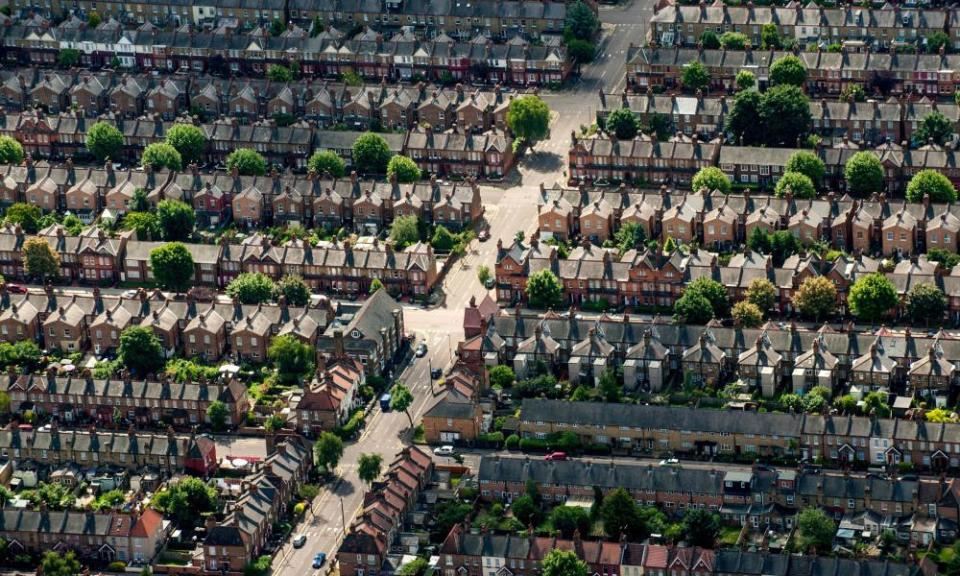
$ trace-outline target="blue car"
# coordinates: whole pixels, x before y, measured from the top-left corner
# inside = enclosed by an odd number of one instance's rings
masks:
[[[318,552],[314,557],[312,564],[313,569],[320,568],[325,562],[326,558],[326,554],[323,552]]]

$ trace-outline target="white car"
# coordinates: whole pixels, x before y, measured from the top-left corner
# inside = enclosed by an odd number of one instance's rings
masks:
[[[453,445],[444,445],[434,449],[434,454],[441,456],[451,456],[455,453]]]
[[[301,533],[295,536],[292,541],[293,547],[299,548],[305,545],[306,539],[306,535]]]
[[[677,458],[670,458],[668,459],[664,459],[659,462],[659,466],[663,467],[670,466],[678,466],[681,464]]]

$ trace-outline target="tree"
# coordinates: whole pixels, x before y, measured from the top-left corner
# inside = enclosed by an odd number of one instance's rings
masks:
[[[311,295],[311,291],[309,287],[300,276],[294,275],[285,275],[276,286],[277,295],[285,297],[286,301],[290,306],[303,307],[309,304]]]
[[[530,306],[536,308],[553,308],[559,306],[562,300],[563,294],[562,286],[557,278],[551,270],[545,268],[535,272],[529,276],[526,288],[527,295]]]
[[[81,570],[81,564],[76,558],[73,551],[69,551],[64,554],[54,551],[46,551],[43,554],[38,572],[46,576],[77,576]]]
[[[911,202],[920,202],[928,194],[932,202],[951,203],[957,201],[957,192],[949,178],[939,171],[932,169],[919,170],[911,179],[906,190],[906,199]]]
[[[806,175],[812,182],[818,189],[822,184],[826,171],[825,164],[815,153],[804,150],[799,150],[791,155],[784,169],[788,173],[792,172]]]
[[[596,56],[596,47],[592,42],[575,38],[571,38],[567,43],[567,55],[571,62],[578,64],[582,64],[592,62]]]
[[[150,252],[150,264],[154,277],[161,287],[179,292],[186,290],[194,281],[194,264],[192,256],[186,247],[181,242],[172,242],[154,249]]]
[[[700,43],[705,50],[712,50],[719,49],[721,46],[720,40],[717,34],[711,30],[706,30],[701,34]]]
[[[412,429],[413,425],[412,417],[408,411],[414,400],[412,393],[403,383],[399,382],[391,388],[390,396],[390,409],[404,412],[407,417]]]
[[[456,238],[442,225],[438,225],[435,230],[430,242],[432,247],[436,250],[444,252],[450,251],[456,243]]]
[[[508,126],[515,136],[527,142],[532,145],[547,136],[549,132],[550,111],[545,102],[538,95],[526,95],[513,99],[510,103],[507,114],[507,122]]]
[[[754,304],[747,301],[739,301],[733,307],[731,313],[732,317],[743,327],[752,328],[758,327],[762,324],[764,317],[763,313],[760,308]]]
[[[835,408],[845,415],[852,415],[857,405],[858,402],[855,396],[848,394],[836,398],[833,404]]]
[[[622,534],[626,534],[630,538],[639,538],[645,535],[638,516],[636,503],[628,492],[623,488],[618,488],[605,496],[599,510],[599,516],[603,524],[604,530],[609,537],[615,538]]]
[[[725,194],[730,194],[732,185],[728,176],[719,168],[711,166],[699,170],[694,176],[691,182],[691,187],[695,192],[705,188],[709,191],[718,191]]]
[[[826,553],[831,550],[833,539],[836,533],[836,525],[820,508],[806,507],[798,514],[797,521],[799,536],[800,551],[805,552],[812,548],[821,553]]]
[[[82,232],[83,224],[81,220],[74,214],[66,214],[61,223],[63,227],[67,230],[68,234],[78,236]]]
[[[538,505],[530,495],[524,494],[514,500],[511,506],[513,514],[524,526],[539,523],[540,510]]]
[[[322,432],[313,446],[314,460],[317,466],[323,469],[323,471],[329,473],[335,470],[344,453],[344,446],[342,440],[337,434],[328,431]]]
[[[270,30],[271,36],[277,37],[283,34],[283,33],[287,28],[285,24],[280,19],[274,18],[270,24]]]
[[[748,37],[742,33],[730,31],[721,34],[719,41],[722,48],[729,50],[743,50],[750,43]]]
[[[180,241],[187,240],[192,234],[195,223],[195,213],[191,205],[178,200],[166,199],[160,201],[157,205],[157,218],[165,241]]]
[[[568,5],[567,10],[565,24],[565,30],[569,31],[574,38],[582,40],[589,40],[593,38],[599,28],[599,21],[597,16],[592,8],[580,0]]]
[[[87,15],[88,21],[87,19],[89,29],[94,29],[98,27],[102,21],[102,18],[97,11],[90,11]]]
[[[502,389],[510,387],[516,379],[513,369],[506,365],[497,365],[489,368],[489,380],[492,387]]]
[[[278,373],[278,379],[283,383],[295,383],[305,374],[309,373],[313,368],[314,349],[292,334],[283,334],[273,338],[267,352],[268,358],[275,363]]]
[[[882,163],[872,152],[862,151],[853,155],[847,162],[844,170],[844,174],[848,189],[854,195],[864,196],[884,190],[884,169]]]
[[[891,411],[888,402],[887,393],[878,391],[868,393],[863,399],[864,405],[864,414],[870,415],[873,414],[880,418],[889,418]]]
[[[765,92],[761,101],[759,111],[764,131],[764,141],[769,145],[778,145],[795,146],[811,125],[812,119],[808,100],[800,88],[790,85],[783,85],[773,87]]]
[[[375,453],[361,454],[358,460],[357,472],[360,479],[370,487],[380,477],[382,466],[382,455]]]
[[[254,273],[248,272],[239,275],[227,286],[226,290],[227,294],[233,298],[237,298],[242,304],[259,304],[271,300],[276,290],[276,286],[272,279],[264,274],[259,272]]]
[[[946,296],[937,286],[931,283],[920,283],[912,286],[907,295],[906,312],[914,323],[929,325],[930,321],[938,322],[942,320],[947,306]]]
[[[927,45],[927,49],[929,53],[934,54],[939,53],[940,49],[949,50],[950,38],[945,32],[937,31],[931,34],[926,37]]]
[[[725,130],[732,134],[735,143],[746,145],[751,145],[763,142],[764,138],[764,132],[760,120],[760,112],[763,96],[758,92],[751,90],[746,90],[738,93],[733,100],[733,104],[726,117],[725,124]]]
[[[477,269],[477,277],[480,283],[485,287],[487,283],[492,277],[492,275],[489,267],[485,265],[480,265]]]
[[[645,235],[643,227],[637,222],[630,221],[622,224],[615,234],[613,239],[621,255],[630,250],[641,248],[645,239]]]
[[[692,61],[683,67],[681,79],[682,86],[689,91],[694,92],[698,90],[702,90],[708,87],[711,79],[708,71],[699,61]]]
[[[406,156],[398,155],[391,157],[387,166],[387,175],[396,177],[397,181],[401,183],[411,183],[420,180],[421,176],[421,171],[415,162]]]
[[[147,192],[143,187],[137,187],[134,191],[129,207],[131,211],[138,212],[146,212],[150,210],[150,206],[148,201]]]
[[[346,172],[346,167],[345,163],[335,152],[328,150],[322,150],[314,153],[308,161],[308,169],[321,176],[327,174],[331,177],[336,178],[340,178],[344,176]]]
[[[774,266],[782,266],[786,258],[799,251],[800,247],[799,239],[788,230],[781,230],[775,232],[770,235],[770,254],[773,259]]]
[[[39,228],[39,222],[42,216],[39,206],[32,204],[17,202],[8,207],[5,213],[5,221],[12,224],[19,224],[23,231],[29,234],[33,234],[37,232]]]
[[[265,431],[272,433],[277,431],[283,429],[286,423],[286,419],[280,414],[272,414],[265,419],[263,426]]]
[[[292,71],[288,68],[284,66],[276,64],[272,64],[268,66],[266,74],[268,79],[274,82],[283,83],[288,83],[293,81],[294,79]]]
[[[554,508],[550,513],[550,520],[555,530],[559,530],[564,538],[572,538],[574,532],[578,530],[581,534],[585,534],[589,533],[591,525],[590,517],[588,513],[584,508],[577,506],[566,506],[562,505]]]
[[[86,140],[86,147],[100,162],[104,161],[108,158],[115,158],[123,147],[123,135],[114,125],[104,122],[97,122],[87,131]]]
[[[793,304],[803,315],[813,318],[818,321],[823,317],[834,313],[837,303],[837,292],[835,284],[825,277],[820,276],[806,278],[800,286],[793,299]]]
[[[81,53],[79,50],[70,48],[65,48],[58,51],[57,61],[58,65],[63,68],[71,68],[75,66],[79,63],[81,57]]]
[[[761,29],[761,47],[766,50],[778,50],[782,48],[782,42],[779,34],[779,30],[776,23],[769,23],[763,25]]]
[[[0,414],[5,415],[9,415],[11,410],[11,399],[9,395],[6,391],[0,391]],[[2,502],[0,504],[5,504],[7,498],[2,498]]]
[[[816,197],[816,190],[814,185],[810,178],[804,174],[797,172],[785,172],[777,182],[775,186],[774,192],[777,197],[782,198],[789,192],[794,199],[812,199]]]
[[[396,250],[401,251],[408,246],[412,245],[420,241],[419,221],[416,215],[408,215],[395,218],[390,227],[390,238],[395,244]]]
[[[164,351],[160,340],[150,327],[144,327],[137,325],[126,327],[121,333],[118,351],[118,356],[122,363],[135,374],[143,378],[148,374],[157,374],[163,369],[165,362]]]
[[[938,408],[937,408],[932,410],[927,411],[924,416],[927,422],[938,423],[951,423],[956,421],[951,415],[950,411]]]
[[[684,294],[689,293],[699,294],[703,296],[710,302],[714,317],[721,318],[728,316],[730,312],[730,305],[725,287],[719,282],[710,278],[704,277],[700,277],[687,285],[684,290]]]
[[[899,303],[897,290],[886,276],[879,272],[861,276],[849,289],[848,302],[851,312],[859,318],[873,322],[880,319]]]
[[[223,431],[227,425],[229,417],[229,410],[224,402],[219,400],[215,400],[208,405],[206,412],[206,417],[214,431]]]
[[[750,70],[740,70],[735,77],[735,85],[739,91],[743,91],[750,90],[756,86],[756,77]]]
[[[787,55],[779,58],[772,63],[769,70],[769,75],[770,81],[772,86],[785,85],[791,85],[797,87],[803,87],[807,78],[807,72],[802,60],[798,57],[793,55]]]
[[[363,134],[355,140],[352,150],[353,165],[363,174],[381,174],[386,173],[391,154],[388,144],[383,137],[374,133],[368,132]]]
[[[170,484],[167,488],[156,493],[151,504],[160,511],[174,519],[180,527],[192,527],[198,525],[202,514],[215,511],[218,507],[218,497],[217,490],[195,477],[184,477],[174,484]]]
[[[917,128],[915,135],[916,140],[921,144],[933,143],[939,145],[943,145],[949,141],[953,135],[953,123],[943,114],[937,111],[933,111],[924,117]]]
[[[180,154],[172,145],[165,143],[153,143],[146,147],[141,158],[141,165],[145,168],[149,166],[155,169],[168,168],[166,169],[178,171],[182,169],[183,162]]]
[[[767,312],[773,308],[777,300],[778,291],[774,285],[766,278],[755,278],[749,283],[746,294],[746,301],[754,305],[766,316]]]
[[[722,527],[722,521],[719,514],[703,508],[688,508],[684,514],[682,522],[684,539],[689,545],[707,548],[713,548]]]
[[[19,141],[9,136],[0,136],[0,163],[14,165],[18,165],[24,160],[24,151],[22,146]]]
[[[625,140],[633,139],[637,134],[639,130],[639,121],[635,113],[628,108],[624,107],[613,111],[609,115],[606,120],[605,128],[607,132],[612,132],[618,139]]]
[[[226,166],[229,171],[236,169],[240,175],[259,176],[266,174],[267,165],[264,157],[252,149],[244,148],[239,148],[229,154],[226,161]]]
[[[180,155],[184,163],[193,163],[201,160],[206,149],[207,139],[204,131],[200,128],[191,124],[181,123],[175,123],[167,132],[165,140],[167,144],[175,148]]]
[[[802,413],[804,408],[804,401],[802,397],[797,394],[789,393],[781,395],[779,400],[780,408],[787,413]]]
[[[544,558],[542,562],[542,576],[587,576],[589,572],[587,564],[579,558],[575,552],[571,550],[564,550],[554,548]]]
[[[22,250],[23,257],[27,274],[32,277],[38,277],[44,282],[48,277],[57,275],[60,268],[60,258],[58,253],[54,251],[46,240],[38,237],[33,237],[26,240],[23,245]]]
[[[705,324],[713,318],[713,309],[708,299],[701,294],[695,293],[685,293],[674,303],[674,313],[678,321],[687,324]]]

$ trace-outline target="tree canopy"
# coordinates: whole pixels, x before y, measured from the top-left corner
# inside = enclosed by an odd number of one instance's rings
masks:
[[[758,92],[750,90],[745,90],[738,93],[733,100],[733,103],[725,119],[725,130],[731,134],[736,144],[751,145],[763,142],[765,136],[763,128],[760,124],[760,112],[763,96]]]
[[[313,446],[314,462],[326,472],[332,472],[337,466],[343,455],[344,447],[342,440],[339,436],[331,432],[322,432]]]
[[[899,297],[896,289],[888,278],[883,274],[878,272],[861,276],[849,289],[848,302],[851,313],[861,319],[873,322],[878,320],[899,304]]]
[[[141,158],[141,164],[144,168],[149,167],[156,169],[160,169],[164,168],[174,171],[180,171],[183,167],[183,161],[179,152],[170,144],[162,142],[157,142],[149,145],[145,148]]]
[[[774,192],[776,196],[781,198],[786,197],[788,192],[791,194],[794,199],[812,199],[816,197],[816,190],[814,184],[808,176],[799,172],[785,172],[777,182],[775,186]]]
[[[195,224],[195,213],[192,206],[180,200],[166,199],[160,201],[157,205],[157,218],[165,241],[181,241],[188,240],[192,234]]]
[[[398,182],[403,183],[411,183],[420,180],[421,176],[421,172],[417,164],[408,157],[400,155],[396,155],[389,159],[387,167],[387,175],[395,177]]]
[[[732,188],[732,184],[730,178],[719,168],[711,166],[701,169],[695,174],[691,181],[691,187],[695,192],[705,188],[709,191],[719,191],[725,194],[729,194]]]
[[[126,328],[121,332],[118,355],[123,364],[139,377],[144,378],[149,374],[157,374],[163,369],[165,362],[164,351],[160,340],[150,327],[146,327],[134,325]]]
[[[219,400],[213,400],[208,406],[205,415],[214,431],[221,431],[225,430],[230,416],[229,410],[225,403]]]
[[[700,277],[687,285],[684,289],[684,294],[692,293],[701,295],[707,299],[710,303],[713,315],[718,318],[728,317],[730,313],[730,305],[726,289],[720,282],[706,277]]]
[[[754,278],[748,286],[746,294],[746,300],[756,306],[766,315],[768,311],[772,309],[777,301],[778,292],[776,287],[766,278]]]
[[[181,242],[172,242],[153,249],[150,254],[150,264],[154,277],[161,287],[179,292],[186,290],[193,282],[195,274],[193,259],[188,249]]]
[[[884,190],[884,171],[882,163],[873,153],[866,151],[856,152],[847,162],[844,171],[845,178],[848,189],[853,195],[864,196]]]
[[[410,389],[402,382],[398,382],[390,389],[390,408],[393,410],[404,412],[408,419],[412,428],[413,425],[412,417],[408,411],[413,402],[414,398]]]
[[[65,553],[61,553],[56,551],[48,550],[43,553],[38,572],[43,574],[43,576],[77,576],[81,571],[81,564],[76,558],[75,554],[72,550]]]
[[[575,552],[570,550],[554,549],[550,550],[543,559],[542,564],[542,576],[588,576],[589,572],[587,564],[577,556]]]
[[[368,485],[372,485],[380,476],[382,469],[382,456],[377,453],[371,453],[367,454],[361,454],[358,460],[358,467],[357,472],[360,479]]]
[[[732,308],[731,313],[732,317],[738,322],[740,326],[751,328],[759,327],[763,323],[764,315],[760,308],[754,304],[745,300],[736,303]]]
[[[947,307],[947,300],[945,294],[933,283],[919,283],[913,285],[907,294],[906,305],[907,314],[915,324],[922,324],[929,325],[930,321],[937,322],[942,320]]]
[[[115,158],[123,147],[123,135],[115,126],[106,122],[97,122],[87,130],[86,141],[86,147],[99,161],[103,161],[109,158]]]
[[[352,149],[352,158],[354,167],[362,174],[382,174],[386,173],[391,156],[389,145],[381,135],[370,132],[366,132],[355,140]]]
[[[247,272],[239,275],[233,280],[229,284],[226,289],[227,294],[245,304],[259,304],[271,300],[276,290],[276,286],[272,279],[264,274],[259,272]]]
[[[807,133],[812,122],[808,99],[799,87],[789,84],[769,88],[764,94],[760,104],[759,113],[764,132],[764,139],[767,144],[774,145],[797,146],[801,137]]]
[[[930,169],[925,169],[915,173],[907,185],[906,194],[906,199],[911,202],[919,202],[923,200],[925,195],[929,195],[931,202],[952,203],[957,200],[957,192],[950,179],[938,170]]]
[[[740,70],[735,77],[735,84],[738,90],[741,91],[750,90],[756,86],[756,77],[750,70]]]
[[[531,307],[544,309],[558,307],[562,299],[563,295],[562,286],[559,280],[551,270],[545,268],[535,272],[529,276],[527,283],[526,290],[529,303]]]
[[[176,149],[184,163],[193,163],[198,162],[202,159],[207,143],[206,135],[202,129],[191,124],[181,123],[176,123],[166,133],[166,143]]]
[[[397,251],[401,251],[407,247],[420,241],[419,221],[418,216],[412,215],[402,216],[395,218],[391,224],[389,236],[393,242]]]
[[[835,312],[837,303],[837,290],[835,284],[823,276],[809,277],[803,281],[793,298],[793,304],[804,316],[818,320]]]
[[[38,237],[27,238],[22,247],[23,259],[27,274],[32,277],[39,277],[43,282],[49,277],[54,277],[58,275],[60,267],[60,260],[59,253],[53,250],[50,245],[45,239]]]
[[[290,306],[302,307],[307,305],[310,301],[311,291],[309,287],[300,276],[294,275],[286,275],[278,282],[276,287],[279,298],[280,294],[285,297],[287,302]]]
[[[606,131],[614,134],[618,139],[625,140],[633,139],[637,134],[639,130],[639,121],[636,114],[628,108],[620,108],[610,113],[607,117],[605,127]]]
[[[791,172],[804,174],[811,180],[814,185],[819,188],[822,184],[826,171],[824,162],[813,152],[805,150],[798,150],[791,155],[785,167],[785,172],[789,173]]]
[[[267,164],[265,158],[254,150],[247,148],[238,148],[229,154],[226,161],[226,166],[229,171],[236,169],[240,175],[255,176],[262,176],[266,174],[267,168]]]
[[[599,28],[600,24],[596,14],[588,5],[580,0],[577,1],[567,6],[565,29],[570,32],[574,38],[582,40],[591,40]]]
[[[507,123],[513,134],[531,144],[531,145],[544,138],[549,134],[550,110],[544,101],[537,95],[525,95],[511,100],[507,113]]]
[[[769,75],[770,81],[773,86],[784,85],[791,85],[797,87],[801,87],[805,84],[807,77],[807,72],[802,60],[798,57],[793,55],[787,55],[779,58],[772,63],[769,70]]]
[[[9,136],[0,136],[0,163],[5,164],[18,165],[24,160],[24,151],[22,146],[19,141]]]
[[[702,90],[708,87],[711,79],[708,70],[698,61],[692,61],[682,67],[681,82],[684,88],[690,91],[694,92],[698,90]]]
[[[179,481],[156,493],[152,503],[157,509],[175,520],[180,527],[188,528],[198,526],[202,518],[202,514],[213,512],[217,509],[218,501],[217,490],[196,477],[182,477]]]
[[[723,49],[730,50],[743,50],[750,42],[746,34],[732,31],[728,31],[720,34],[719,41],[720,45]]]
[[[334,152],[329,150],[322,150],[314,153],[308,161],[308,169],[320,176],[327,174],[331,177],[336,178],[344,177],[346,170],[345,162]]]
[[[267,351],[268,358],[275,363],[278,374],[278,379],[283,383],[293,383],[299,381],[301,377],[313,370],[314,349],[292,334],[283,334],[273,338]]]
[[[835,522],[828,517],[821,509],[814,507],[806,507],[800,511],[797,517],[797,523],[800,549],[803,553],[813,548],[822,553],[827,553],[831,550],[833,541],[837,528]]]
[[[678,321],[687,324],[705,324],[713,318],[713,309],[709,301],[704,295],[697,293],[684,293],[674,304],[674,313]]]
[[[953,136],[953,123],[942,113],[938,111],[934,111],[927,114],[921,121],[917,127],[914,136],[917,142],[921,145],[930,143],[940,145],[946,144]]]

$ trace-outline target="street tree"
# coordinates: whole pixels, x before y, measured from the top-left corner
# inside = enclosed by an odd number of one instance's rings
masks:
[[[150,252],[150,264],[154,277],[161,287],[178,292],[184,291],[193,283],[194,275],[194,261],[188,249],[181,242],[172,242],[156,248]]]
[[[581,0],[577,1],[567,6],[565,25],[565,31],[569,31],[573,38],[583,40],[591,40],[599,29],[600,24],[597,15],[593,9]]]
[[[822,184],[826,172],[825,163],[813,152],[805,150],[798,150],[791,155],[784,169],[788,173],[792,172],[806,175],[812,182],[818,189]]]
[[[407,416],[411,429],[413,425],[412,417],[408,411],[413,402],[414,398],[409,388],[401,382],[397,382],[391,389],[390,396],[390,409],[397,411],[402,411]]]
[[[778,292],[775,286],[766,278],[754,278],[747,287],[746,297],[747,301],[751,303],[761,310],[764,316],[773,308],[776,302]]]
[[[0,136],[0,163],[14,165],[18,165],[24,160],[24,151],[20,142],[9,136]]]
[[[172,171],[180,171],[183,166],[183,161],[179,152],[170,144],[163,142],[157,142],[149,145],[145,148],[141,158],[141,165],[145,168],[149,167],[156,170],[165,168]]]
[[[543,558],[542,565],[542,576],[588,576],[589,569],[586,563],[577,556],[576,551],[554,548]]]
[[[239,175],[250,176],[262,176],[266,174],[267,168],[267,164],[265,158],[254,150],[247,148],[237,148],[228,155],[226,162],[227,171],[232,171],[236,169]]]
[[[771,88],[764,93],[759,107],[760,119],[763,127],[765,143],[771,146],[777,145],[796,146],[802,136],[807,133],[812,122],[812,118],[808,99],[801,89],[792,85],[782,85]]]
[[[537,95],[526,95],[513,99],[510,103],[507,113],[507,124],[515,136],[527,142],[532,146],[538,141],[547,137],[549,130],[550,110],[544,101]]]
[[[567,50],[568,58],[574,63],[578,65],[591,62],[596,58],[596,47],[591,41],[572,38],[567,43]]]
[[[286,384],[295,383],[313,369],[314,349],[308,344],[303,342],[292,334],[283,334],[273,338],[267,351],[268,358],[275,363],[277,369],[279,382]]]
[[[850,287],[848,301],[851,313],[861,319],[875,322],[884,316],[899,303],[898,293],[892,282],[883,274],[878,272],[862,276]]]
[[[550,270],[545,268],[535,272],[529,276],[526,288],[526,292],[530,307],[544,309],[558,307],[562,301],[563,293],[562,286],[556,275]]]
[[[741,326],[748,328],[754,328],[758,327],[763,323],[764,315],[760,308],[747,300],[737,302],[732,308],[731,315]]]
[[[954,203],[957,199],[957,192],[950,179],[938,170],[930,169],[923,169],[914,174],[908,184],[906,191],[906,199],[911,202],[921,202],[928,194],[930,201],[941,203]]]
[[[299,275],[286,275],[277,283],[276,288],[277,295],[284,297],[290,306],[303,307],[310,303],[311,291],[309,287]]]
[[[639,121],[636,114],[628,108],[624,107],[613,111],[608,116],[606,120],[605,128],[608,133],[613,133],[618,139],[625,140],[633,139],[637,134],[639,130]]]
[[[59,254],[52,249],[50,245],[45,239],[38,237],[33,237],[26,240],[23,244],[22,249],[22,253],[27,274],[32,277],[39,277],[41,282],[45,282],[48,277],[54,277],[58,275],[60,267],[60,259]]]
[[[222,431],[226,429],[229,416],[229,410],[225,403],[219,400],[213,400],[208,406],[206,412],[206,417],[214,431]]]
[[[192,206],[179,200],[165,199],[158,203],[156,212],[159,224],[165,241],[184,241],[189,239],[193,232],[196,217]]]
[[[799,57],[792,55],[787,55],[779,58],[772,63],[769,70],[769,75],[770,81],[773,86],[784,85],[790,85],[800,88],[805,84],[807,77],[807,71],[802,61]]]
[[[386,173],[391,154],[388,144],[384,138],[378,134],[367,132],[356,139],[352,148],[353,165],[361,174],[382,174]]]
[[[175,148],[180,155],[183,162],[187,164],[198,162],[202,159],[207,143],[207,139],[203,130],[197,126],[185,123],[175,123],[167,132],[165,140],[167,144]]]
[[[413,215],[396,217],[391,224],[389,236],[393,242],[397,251],[401,251],[407,247],[420,241],[419,221],[417,216]]]
[[[477,277],[480,283],[485,287],[487,283],[492,277],[492,275],[489,267],[485,265],[480,265],[477,269]]]
[[[86,141],[86,146],[89,152],[100,161],[104,161],[108,158],[115,158],[123,147],[123,134],[113,125],[102,121],[96,123],[87,130]]]
[[[856,152],[847,162],[844,171],[848,189],[853,195],[864,196],[884,190],[884,168],[877,156],[867,151]]]
[[[313,447],[314,461],[319,468],[324,472],[331,473],[335,470],[344,453],[344,447],[342,439],[336,434],[327,431],[320,434]]]
[[[804,316],[818,320],[834,313],[837,305],[837,292],[835,284],[824,276],[809,277],[803,281],[793,299],[794,305]]]
[[[785,172],[776,183],[774,191],[776,197],[781,198],[787,197],[788,191],[795,200],[816,198],[816,189],[811,179],[805,174],[798,172]]]
[[[693,61],[682,67],[681,82],[683,87],[690,92],[694,92],[705,89],[709,86],[711,79],[708,70],[699,61]]]
[[[394,176],[399,183],[410,183],[417,182],[421,177],[421,170],[413,160],[405,156],[400,155],[396,155],[389,159],[387,167],[387,177]]]
[[[272,299],[277,287],[271,278],[260,272],[247,272],[239,275],[229,283],[226,289],[227,294],[232,298],[236,298],[243,304],[258,304],[266,302]]]
[[[319,176],[328,175],[333,178],[340,178],[344,176],[346,172],[346,167],[345,163],[335,152],[328,150],[322,150],[314,153],[308,161],[308,169],[312,171]]]
[[[370,487],[380,476],[382,469],[382,456],[377,453],[370,453],[368,454],[361,454],[358,460],[358,468],[357,472],[360,479]]]
[[[933,283],[919,283],[912,286],[907,295],[906,304],[907,314],[915,324],[929,325],[931,321],[940,322],[943,318],[947,305],[946,295]]]
[[[118,351],[118,356],[122,363],[136,375],[144,379],[148,374],[157,374],[164,368],[165,360],[162,344],[160,340],[150,327],[145,327],[137,325],[126,327],[121,333]]]
[[[938,111],[934,111],[927,114],[921,121],[914,135],[917,142],[921,145],[930,143],[938,145],[943,145],[952,139],[954,130],[952,122],[942,113]]]
[[[732,188],[732,184],[728,176],[719,168],[711,166],[699,170],[692,179],[691,184],[693,191],[697,192],[704,188],[711,192],[718,191],[724,194],[729,194]]]

